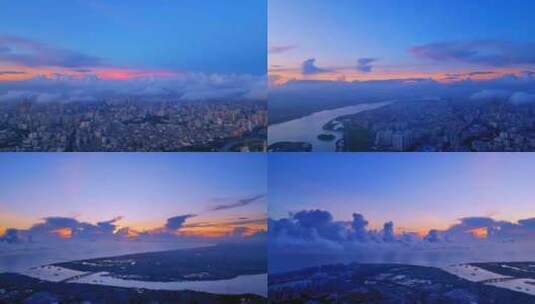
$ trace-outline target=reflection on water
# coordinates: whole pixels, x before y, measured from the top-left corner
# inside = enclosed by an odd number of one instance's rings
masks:
[[[247,275],[238,276],[232,279],[207,281],[188,281],[166,282],[141,281],[135,280],[128,280],[107,276],[107,273],[97,273],[81,278],[73,282],[111,286],[133,288],[142,288],[158,290],[189,290],[219,294],[254,294],[262,296],[267,296],[267,274]]]
[[[335,118],[346,115],[355,114],[367,110],[375,109],[389,104],[391,102],[383,102],[381,103],[362,104],[317,112],[301,118],[277,124],[272,125],[268,127],[268,144],[284,141],[301,142],[307,142],[312,144],[312,150],[322,152],[335,151],[335,142],[342,137],[342,133],[334,131],[327,131],[323,129],[324,125]],[[321,134],[331,134],[335,136],[335,140],[331,141],[322,141],[316,137]]]

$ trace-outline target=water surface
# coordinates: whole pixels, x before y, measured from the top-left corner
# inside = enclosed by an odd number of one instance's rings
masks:
[[[360,104],[354,106],[350,106],[316,112],[310,115],[300,118],[277,124],[272,125],[268,127],[268,144],[270,145],[274,143],[283,141],[300,142],[306,142],[312,144],[312,151],[325,152],[331,152],[336,150],[335,142],[342,137],[342,132],[338,131],[328,131],[323,129],[324,125],[335,118],[346,115],[355,114],[367,110],[377,109],[392,102],[390,101],[378,103]],[[321,134],[331,134],[335,136],[335,139],[331,141],[322,141],[316,137]]]

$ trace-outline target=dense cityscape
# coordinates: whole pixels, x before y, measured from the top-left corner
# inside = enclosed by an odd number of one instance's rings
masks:
[[[97,102],[62,102],[39,103],[27,101],[0,104],[0,151],[263,151],[265,147],[267,116],[267,109],[265,101],[226,102],[216,101],[179,102],[169,101],[150,102],[126,99]]]
[[[375,110],[366,111],[336,119],[344,125],[344,138],[337,146],[339,150],[347,151],[360,150],[392,151],[535,151],[535,108],[533,104],[516,105],[509,102],[497,100],[487,101],[454,101],[442,99],[393,103]]]

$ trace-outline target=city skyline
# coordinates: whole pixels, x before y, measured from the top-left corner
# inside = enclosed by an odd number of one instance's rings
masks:
[[[172,234],[197,237],[227,237],[236,232],[250,235],[265,229],[265,197],[266,192],[265,177],[266,163],[260,154],[241,157],[232,154],[216,155],[181,154],[180,156],[161,154],[82,154],[64,155],[36,154],[19,155],[7,153],[0,157],[3,169],[0,175],[1,185],[0,206],[0,230],[2,234],[8,227],[23,230],[35,228],[37,224],[48,224],[57,228],[58,223],[67,223],[66,227],[88,224],[97,226],[101,223],[113,224],[114,233],[126,227],[132,236],[143,232],[158,233],[165,227],[172,227]]]

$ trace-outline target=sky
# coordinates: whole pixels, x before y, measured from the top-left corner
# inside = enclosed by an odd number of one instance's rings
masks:
[[[518,0],[460,1],[422,0],[393,1],[387,0],[335,1],[323,0],[305,1],[270,0],[268,11],[268,24],[269,73],[272,83],[280,85],[292,80],[341,80],[345,81],[426,78],[447,82],[469,79],[478,80],[499,78],[505,75],[520,75],[526,71],[533,71],[535,67],[535,58],[532,54],[535,49],[535,26],[529,13],[535,9],[535,4],[529,1]]]
[[[0,158],[0,234],[7,228],[15,228],[30,234],[50,234],[54,236],[69,238],[79,229],[101,236],[109,236],[125,227],[128,236],[136,236],[142,232],[152,235],[167,235],[205,237],[224,237],[234,233],[249,235],[265,229],[266,207],[266,161],[264,156],[259,154],[242,155],[221,153],[216,154],[102,153],[59,154],[41,153],[20,154],[16,153],[3,153]]]
[[[51,99],[89,99],[96,89],[134,91],[132,81],[137,80],[134,87],[148,95],[162,94],[162,88],[178,91],[182,86],[201,87],[205,91],[224,85],[228,88],[249,90],[265,78],[267,54],[267,5],[265,0],[252,1],[236,0],[232,5],[216,0],[197,1],[193,0],[157,0],[148,2],[140,0],[127,1],[121,0],[106,1],[102,0],[36,0],[30,5],[16,2],[4,3],[0,12],[0,101],[30,97],[42,102],[58,91],[67,96],[57,96]],[[68,85],[76,87],[70,91],[89,91],[82,94],[68,91]]]
[[[432,229],[447,230],[464,218],[479,217],[515,223],[519,220],[535,217],[533,206],[535,191],[530,178],[535,174],[535,156],[531,154],[497,153],[480,154],[462,153],[447,153],[443,154],[423,153],[402,154],[396,153],[372,153],[338,154],[318,153],[302,155],[287,154],[273,154],[269,156],[269,217],[273,219],[292,218],[292,214],[305,210],[322,210],[331,213],[333,221],[344,221],[351,222],[353,213],[362,214],[369,223],[368,229],[382,230],[385,222],[393,221],[396,233],[415,232],[423,236]]]

